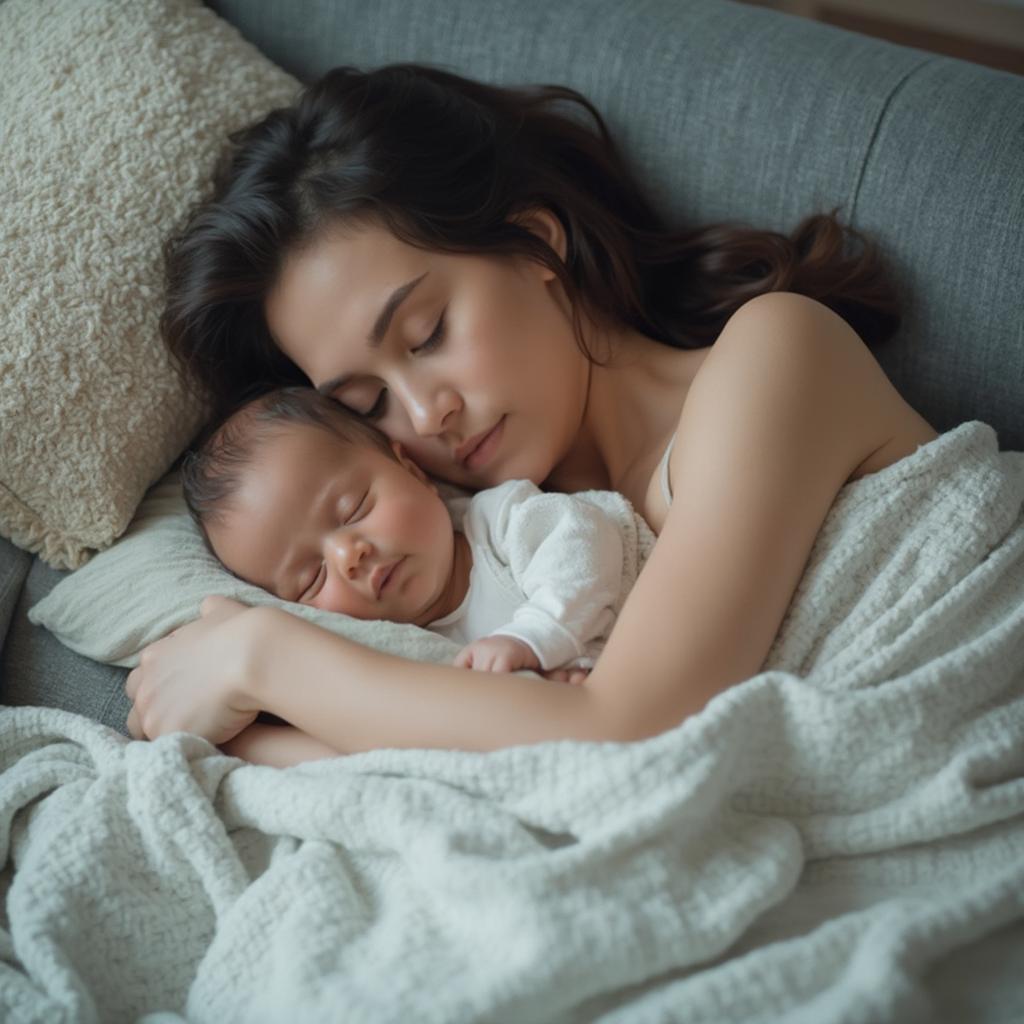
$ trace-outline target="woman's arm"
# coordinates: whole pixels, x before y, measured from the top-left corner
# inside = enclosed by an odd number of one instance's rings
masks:
[[[223,596],[204,599],[200,618],[146,648],[136,669],[127,675],[126,691],[134,706],[126,723],[133,737],[151,738],[178,731],[192,732],[222,746],[253,723],[259,711],[268,711],[342,754],[385,747],[446,748],[482,750],[561,739],[603,740],[615,738],[584,685],[572,686],[538,677],[473,671],[452,666],[417,662],[372,650],[274,607],[248,607]]]
[[[226,754],[257,764],[283,768],[314,760],[341,756],[337,750],[289,725],[278,725],[256,722],[244,729],[234,737],[221,745],[221,750]]]
[[[715,694],[759,672],[778,632],[818,534],[837,493],[862,462],[888,442],[902,400],[858,335],[836,314],[818,302],[792,293],[769,293],[748,302],[730,320],[694,380],[680,418],[669,466],[673,499],[655,547],[630,594],[588,685],[627,738],[655,735],[703,708]]]
[[[573,686],[533,676],[471,671],[447,665],[411,661],[362,646],[274,608],[251,609],[264,620],[253,626],[265,640],[261,671],[254,672],[250,691],[257,704],[346,753],[389,747],[487,750],[559,739],[601,740],[615,737],[597,716],[593,700],[585,685]]]

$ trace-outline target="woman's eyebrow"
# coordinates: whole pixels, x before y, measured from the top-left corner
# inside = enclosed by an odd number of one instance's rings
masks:
[[[430,273],[427,271],[418,277],[396,288],[385,302],[367,337],[367,342],[370,348],[377,348],[382,344],[394,315],[401,304],[408,296],[425,278]],[[349,373],[343,373],[316,386],[319,393],[329,395],[349,377]]]
[[[397,288],[386,301],[372,328],[367,340],[371,348],[379,347],[383,341],[395,313],[400,305],[404,300],[427,275],[428,271],[418,277]]]

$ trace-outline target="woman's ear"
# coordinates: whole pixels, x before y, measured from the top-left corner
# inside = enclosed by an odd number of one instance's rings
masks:
[[[565,229],[560,219],[551,211],[545,207],[532,207],[513,214],[508,218],[511,222],[530,231],[546,242],[564,263],[567,253],[567,238]],[[549,268],[541,266],[545,281],[556,276]]]

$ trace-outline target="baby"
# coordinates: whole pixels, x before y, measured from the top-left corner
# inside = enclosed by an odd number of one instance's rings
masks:
[[[282,388],[259,397],[231,415],[182,464],[185,499],[214,553],[230,572],[284,599],[356,617],[417,624],[462,643],[455,665],[499,673],[529,668],[572,683],[582,682],[610,631],[621,586],[623,547],[619,527],[593,504],[570,495],[545,493],[529,481],[514,480],[453,503],[464,510],[458,527],[435,486],[399,445],[330,399],[309,388]]]

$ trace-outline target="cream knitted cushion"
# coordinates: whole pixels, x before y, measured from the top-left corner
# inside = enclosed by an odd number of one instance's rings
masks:
[[[157,332],[162,298],[162,243],[206,190],[226,133],[293,99],[300,85],[196,0],[7,0],[0,4],[0,197],[0,533],[59,568],[76,568],[123,533],[147,487],[163,475],[200,424],[201,410],[176,378]]]

